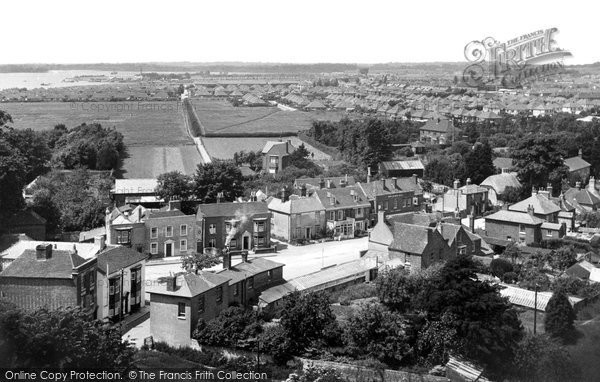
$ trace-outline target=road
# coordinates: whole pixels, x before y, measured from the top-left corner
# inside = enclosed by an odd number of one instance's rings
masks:
[[[290,279],[320,270],[321,268],[354,260],[359,259],[359,251],[367,249],[368,243],[368,237],[341,241],[336,241],[300,246],[290,246],[285,243],[281,243],[280,246],[287,247],[275,253],[257,255],[257,256],[285,264],[283,271],[284,278]],[[171,273],[181,272],[181,267],[180,262],[169,259],[170,264],[148,264],[146,268],[145,278],[147,286],[161,277],[167,276]],[[235,256],[232,260],[232,264],[234,265],[240,262],[242,258]],[[217,270],[222,269],[222,265],[218,265],[208,270]]]

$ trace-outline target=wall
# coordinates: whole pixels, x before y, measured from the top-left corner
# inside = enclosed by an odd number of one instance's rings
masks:
[[[42,308],[47,308],[51,310],[57,309],[61,307],[74,307],[78,306],[77,301],[78,295],[75,281],[71,279],[53,279],[39,278],[35,279],[4,277],[0,277],[0,291],[5,298],[14,303],[20,308],[28,310],[34,310]]]
[[[196,236],[197,228],[195,215],[180,216],[161,218],[150,218],[145,221],[146,239],[144,250],[151,254],[151,243],[158,243],[158,256],[165,256],[165,242],[172,241],[172,256],[179,256],[196,251]],[[180,242],[181,238],[187,240],[187,252],[180,252]],[[155,240],[151,238],[151,229],[155,227],[158,229],[158,236]],[[166,237],[166,226],[173,226],[173,233],[171,237]],[[180,229],[183,224],[187,225],[187,236],[180,235]]]
[[[165,342],[172,346],[188,346],[190,343],[190,339],[192,324],[190,299],[181,297],[162,295],[151,293],[150,316],[150,334],[154,337],[154,341],[160,341]],[[182,319],[178,318],[178,302],[186,303],[186,318]]]
[[[275,211],[272,211],[272,225],[271,234],[274,237],[280,238],[287,241],[291,239],[290,221],[291,219],[290,215],[289,215]]]

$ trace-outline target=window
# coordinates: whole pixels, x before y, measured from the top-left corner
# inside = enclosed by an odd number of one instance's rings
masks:
[[[205,309],[205,297],[206,296],[202,295],[199,297],[198,304],[198,313],[200,314],[204,313]]]
[[[398,207],[398,200],[396,197],[394,200],[394,209],[397,209]]]
[[[234,238],[232,238],[229,243],[230,248],[237,248],[237,240]]]
[[[265,222],[263,221],[254,221],[254,232],[264,232],[265,230]]]
[[[548,230],[550,229],[546,230],[546,236],[551,236],[549,237],[553,236],[553,234],[552,230]]]
[[[254,284],[254,280],[253,276],[252,276],[248,278],[248,289],[253,289],[254,285],[252,284]]]
[[[467,251],[467,249],[466,245],[462,245],[458,247],[458,254],[461,255],[466,255]]]
[[[117,233],[117,244],[130,244],[130,238],[131,230],[118,230]]]
[[[337,216],[338,220],[344,220],[344,212],[343,210],[339,210],[338,212],[337,210]]]
[[[157,254],[158,252],[158,243],[154,242],[150,244],[150,253],[153,254]]]
[[[165,231],[165,236],[168,237],[172,237],[173,235],[173,227],[171,226],[167,226],[165,229],[166,233]]]
[[[155,239],[158,238],[158,228],[156,227],[152,227],[151,230],[150,237],[151,239]]]
[[[383,202],[385,203],[384,204],[383,208],[384,210],[388,210],[389,206],[389,204],[387,200]]]
[[[268,270],[267,272],[268,280],[271,281],[273,277],[273,270]]]
[[[363,208],[357,208],[356,211],[356,217],[358,218],[362,218],[363,216]]]
[[[295,239],[296,238],[301,238],[302,234],[302,228],[300,227],[296,227]]]
[[[181,241],[180,239],[180,252],[187,252],[187,241],[186,239],[182,239]]]
[[[210,224],[209,227],[209,234],[213,235],[216,234],[216,224]]]
[[[411,205],[411,200],[409,197],[407,200],[406,198],[406,203],[407,207],[410,207]]]
[[[519,233],[521,234],[525,234],[526,232],[526,230],[525,225],[521,224],[519,224]]]
[[[184,224],[180,226],[180,236],[187,236],[187,226],[188,225]]]
[[[330,220],[334,221],[335,219],[335,211],[330,211],[329,214],[329,220]]]
[[[417,197],[415,197],[413,198],[413,202],[412,204],[416,206],[419,204],[419,201]]]
[[[269,161],[270,159],[270,165],[273,166],[278,166],[279,160],[278,156],[270,156]]]
[[[265,245],[266,243],[265,238],[263,237],[258,237],[258,245],[261,246]]]
[[[236,283],[234,289],[233,295],[236,296],[239,294],[239,283]]]
[[[222,286],[220,286],[216,288],[216,301],[218,304],[222,303],[223,295],[223,291]]]
[[[186,304],[184,303],[178,303],[178,318],[181,318],[185,319],[186,313]]]
[[[216,240],[215,238],[211,238],[208,243],[208,247],[216,247]]]

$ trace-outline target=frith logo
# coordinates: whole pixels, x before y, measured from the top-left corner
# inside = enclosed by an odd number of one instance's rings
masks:
[[[500,42],[491,37],[486,38],[480,41],[472,41],[465,46],[464,54],[467,61],[471,63],[463,72],[463,81],[467,86],[478,87],[489,85],[499,85],[505,87],[514,87],[521,86],[526,83],[553,74],[560,73],[564,68],[563,59],[572,55],[569,51],[563,50],[558,47],[554,38],[558,31],[557,27],[544,30],[540,30],[514,38],[505,43]]]

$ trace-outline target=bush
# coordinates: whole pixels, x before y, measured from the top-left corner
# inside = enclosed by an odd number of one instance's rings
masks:
[[[510,262],[506,260],[501,258],[496,258],[498,259],[493,259],[490,264],[490,270],[494,276],[499,277],[497,278],[503,279],[503,278],[506,273],[513,272],[513,266]]]
[[[517,273],[513,272],[508,272],[504,274],[502,280],[503,282],[511,284],[515,283],[518,279],[518,277]]]
[[[213,346],[225,346],[244,347],[244,341],[256,336],[260,330],[260,325],[257,326],[257,319],[254,312],[238,307],[232,306],[220,312],[216,318],[206,323],[202,320],[199,320],[197,327],[192,336],[200,343]]]
[[[375,285],[370,283],[361,283],[359,284],[351,285],[341,290],[334,292],[330,293],[330,298],[331,302],[337,302],[343,305],[349,305],[352,300],[354,300],[372,297],[377,297],[377,290]]]
[[[561,290],[557,290],[553,295],[548,302],[546,310],[545,322],[545,328],[547,333],[554,337],[566,339],[571,335],[574,329],[573,323],[576,317],[575,313],[570,303],[566,294]]]

